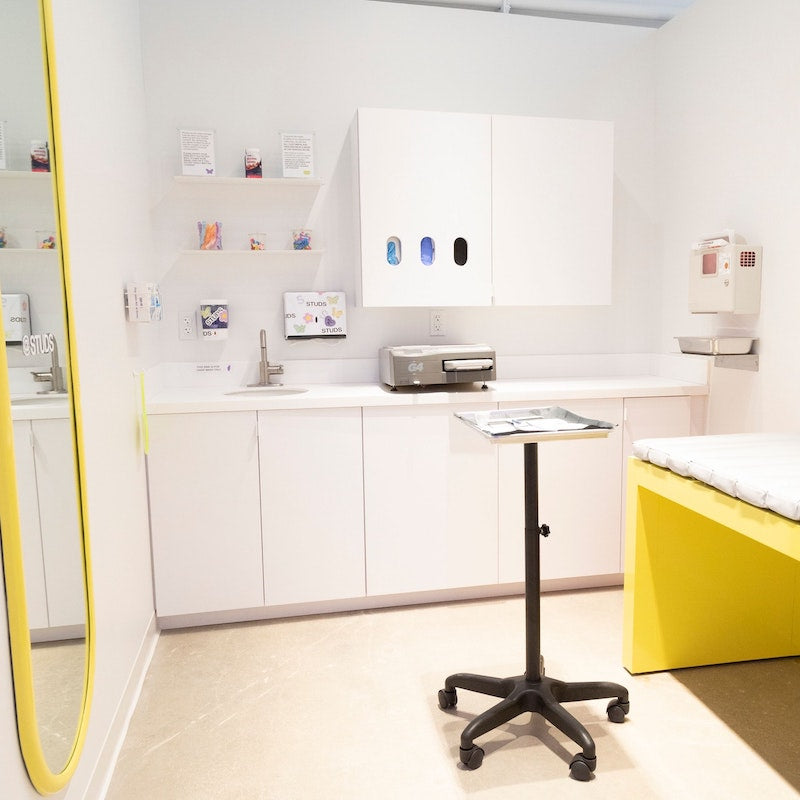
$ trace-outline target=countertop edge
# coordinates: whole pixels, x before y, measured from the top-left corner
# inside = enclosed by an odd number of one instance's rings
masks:
[[[491,382],[485,391],[478,387],[467,389],[429,389],[412,392],[403,390],[393,391],[377,384],[310,384],[304,393],[271,397],[225,394],[239,387],[165,389],[148,398],[145,409],[149,415],[227,411],[246,411],[360,407],[458,406],[482,403],[532,402],[555,400],[629,398],[669,396],[703,396],[709,394],[707,385],[654,376],[615,376],[604,378],[556,378]]]

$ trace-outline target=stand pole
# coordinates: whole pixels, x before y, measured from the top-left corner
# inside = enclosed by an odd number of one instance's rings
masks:
[[[540,533],[538,515],[538,454],[536,442],[524,443],[525,545],[525,597],[526,619],[526,666],[525,679],[533,682],[541,680],[540,605]]]

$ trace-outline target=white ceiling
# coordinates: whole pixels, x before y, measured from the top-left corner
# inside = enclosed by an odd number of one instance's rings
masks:
[[[658,27],[692,4],[695,0],[377,0],[381,2],[398,2],[422,5],[464,8],[499,13],[521,14],[583,20]]]

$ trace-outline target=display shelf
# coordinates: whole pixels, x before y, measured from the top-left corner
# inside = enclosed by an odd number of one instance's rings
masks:
[[[257,179],[241,177],[195,176],[175,175],[174,180],[173,207],[167,212],[174,224],[182,225],[192,219],[231,219],[232,223],[223,222],[227,241],[246,244],[250,235],[247,231],[260,231],[275,243],[289,243],[291,229],[307,227],[307,220],[316,201],[322,181],[315,178],[267,178]],[[324,253],[323,249],[305,250],[281,249],[253,250],[241,247],[221,250],[182,249],[177,252],[180,259],[209,259],[216,264],[228,259],[240,264],[286,263],[316,265]],[[251,183],[261,187],[254,189],[241,189]]]
[[[6,258],[11,257],[14,255],[23,255],[28,256],[32,254],[43,257],[51,257],[59,251],[55,248],[50,249],[38,248],[29,248],[5,247],[0,249],[0,258]]]
[[[190,249],[180,251],[180,256],[192,256],[213,257],[222,258],[226,256],[257,258],[266,258],[264,259],[287,257],[310,260],[322,255],[325,251],[320,249],[312,250],[240,250],[234,249],[212,250]]]
[[[13,170],[0,170],[0,180],[24,180],[41,181],[43,182],[52,180],[52,173],[48,172],[40,172]]]
[[[263,178],[259,179],[239,177],[201,176],[182,176],[174,176],[175,182],[196,186],[202,184],[209,186],[234,185],[254,185],[263,188],[284,188],[288,187],[299,188],[319,187],[323,185],[322,180],[310,178]]]

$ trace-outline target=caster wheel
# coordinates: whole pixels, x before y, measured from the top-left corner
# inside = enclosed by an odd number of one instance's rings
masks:
[[[481,748],[473,745],[472,747],[468,749],[460,748],[460,759],[462,763],[467,769],[472,770],[478,769],[482,763],[484,755],[484,750]]]
[[[575,780],[585,782],[590,780],[592,772],[594,772],[596,765],[596,758],[589,759],[581,754],[577,754],[570,764],[570,777]]]
[[[438,692],[438,704],[441,709],[448,709],[456,706],[457,702],[457,694],[455,689],[451,690],[443,689]]]
[[[607,707],[607,716],[610,721],[616,723],[623,723],[630,707],[630,703],[628,702],[611,701]]]

